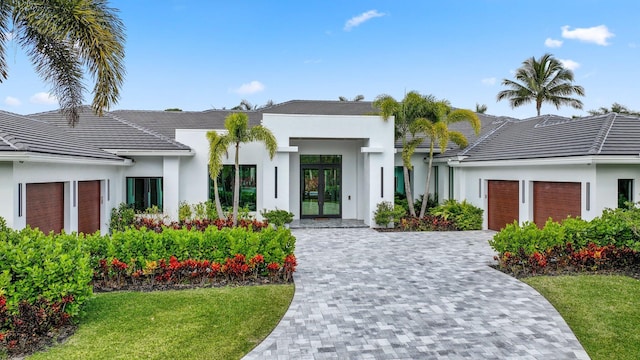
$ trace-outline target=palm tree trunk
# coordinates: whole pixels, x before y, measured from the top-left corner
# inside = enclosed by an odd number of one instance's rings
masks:
[[[235,152],[235,171],[234,190],[233,213],[232,212],[233,222],[233,226],[237,226],[238,221],[239,199],[240,178],[239,173],[239,147],[240,143],[237,141]]]
[[[410,184],[409,171],[407,167],[403,165],[404,184],[406,197],[408,204],[408,205],[410,216],[414,217],[416,216]]]
[[[217,178],[213,179],[214,185],[214,198],[217,214],[218,219],[222,219],[224,218],[224,214],[219,197],[218,186]]]
[[[422,203],[420,213],[420,218],[423,218],[425,215],[427,205],[429,197],[430,184],[430,180],[432,171],[432,164],[434,145],[432,139],[430,146],[429,158],[427,175],[426,182],[425,191],[423,195]]]

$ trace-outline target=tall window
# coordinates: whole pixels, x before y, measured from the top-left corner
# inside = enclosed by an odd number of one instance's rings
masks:
[[[154,206],[157,206],[161,212],[163,208],[163,177],[129,177],[126,179],[127,183],[127,204],[138,211],[143,211]]]
[[[633,202],[633,179],[618,179],[618,208],[625,208],[629,207],[625,204],[628,202]]]
[[[449,169],[449,194],[448,192],[449,199],[454,199],[454,169],[455,168],[451,167]]]
[[[257,188],[256,165],[240,165],[239,171],[240,173],[240,192],[239,207],[248,206],[249,210],[256,211],[257,205]],[[218,192],[222,207],[233,207],[233,197],[235,173],[235,165],[224,165],[218,177]],[[214,190],[213,181],[209,178],[209,199],[214,201]]]

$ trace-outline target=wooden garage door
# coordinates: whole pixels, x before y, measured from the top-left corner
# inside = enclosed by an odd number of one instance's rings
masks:
[[[581,183],[577,182],[534,182],[533,191],[534,221],[541,229],[549,218],[551,218],[556,221],[562,221],[568,216],[576,217],[581,215]]]
[[[519,220],[519,181],[514,181],[490,180],[488,183],[488,229],[499,231],[506,225]]]
[[[93,233],[100,229],[100,180],[96,181],[82,181],[78,182],[78,231],[86,234]]]
[[[46,233],[52,231],[59,233],[64,227],[64,187],[63,183],[31,183],[26,185],[26,223],[33,228],[37,228]]]

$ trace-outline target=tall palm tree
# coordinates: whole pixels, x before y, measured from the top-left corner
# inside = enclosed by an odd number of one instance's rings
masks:
[[[228,155],[229,137],[221,135],[214,131],[209,131],[206,135],[209,142],[209,173],[214,185],[214,200],[218,218],[221,219],[224,215],[219,196],[218,189],[218,177],[223,166],[222,159],[223,154]]]
[[[574,95],[584,96],[585,92],[582,86],[573,85],[574,76],[572,71],[565,68],[559,61],[549,54],[545,54],[539,59],[532,57],[524,61],[522,66],[516,72],[515,76],[516,82],[508,79],[503,79],[502,85],[511,89],[499,92],[497,96],[497,101],[508,99],[512,108],[518,107],[524,104],[535,102],[538,117],[543,102],[547,102],[553,104],[558,109],[564,105],[573,107],[577,109],[582,109],[583,103],[579,100],[569,96]]]
[[[419,216],[421,218],[425,216],[429,195],[434,150],[436,143],[439,145],[441,153],[445,151],[450,141],[463,148],[469,144],[467,139],[460,131],[449,130],[448,125],[453,123],[465,121],[469,123],[477,135],[480,131],[481,123],[476,113],[470,110],[464,109],[452,109],[448,101],[444,100],[439,101],[435,101],[430,104],[431,109],[430,114],[427,118],[421,118],[417,120],[412,124],[411,129],[412,133],[424,134],[429,142],[429,157],[426,182],[421,209]]]
[[[402,102],[399,102],[389,95],[384,94],[377,96],[372,105],[380,110],[380,114],[385,121],[392,116],[394,117],[395,140],[402,142],[402,152],[404,183],[405,192],[407,199],[410,215],[415,217],[416,215],[410,183],[409,172],[412,169],[411,158],[418,146],[424,141],[423,137],[418,136],[418,133],[412,131],[412,125],[415,121],[428,115],[430,110],[429,103],[435,100],[432,95],[424,96],[415,91],[406,94]]]
[[[487,110],[488,109],[486,104],[482,104],[476,103],[476,108],[475,112],[478,113],[485,114]]]
[[[247,114],[243,113],[231,113],[225,120],[225,129],[229,132],[224,135],[220,135],[216,144],[212,141],[217,139],[212,135],[207,135],[210,142],[210,171],[213,172],[219,172],[222,166],[221,161],[221,156],[231,144],[235,147],[235,167],[233,209],[232,215],[233,221],[233,226],[237,225],[237,216],[238,218],[240,180],[239,171],[239,156],[240,144],[257,141],[262,142],[265,146],[271,159],[273,158],[277,149],[277,142],[271,131],[264,126],[260,125],[249,127]],[[217,156],[217,159],[211,159],[212,156]],[[217,183],[214,182],[214,188]],[[217,195],[217,189],[214,190]],[[224,147],[225,151],[221,151]]]
[[[597,110],[590,110],[587,112],[591,115],[602,115],[610,113],[615,113],[629,115],[639,116],[640,112],[630,110],[624,105],[614,102],[610,109],[606,107],[601,107]]]
[[[61,110],[72,127],[78,122],[80,107],[83,101],[83,70],[87,69],[94,81],[92,108],[99,115],[118,101],[120,88],[124,77],[124,25],[117,15],[117,10],[109,7],[106,0],[59,0],[55,1],[35,0],[9,0],[0,2],[0,83],[7,78],[6,46],[10,35],[25,49],[37,72],[44,80],[52,84],[52,92],[58,99]]]
[[[356,95],[352,100],[350,100],[346,97],[342,96],[339,96],[339,101],[344,102],[350,102],[348,101],[358,102],[364,100],[364,95],[358,94],[360,95]]]

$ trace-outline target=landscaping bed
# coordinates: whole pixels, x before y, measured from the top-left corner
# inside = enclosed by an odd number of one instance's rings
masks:
[[[118,290],[152,291],[159,290],[289,283],[297,265],[294,254],[295,240],[289,229],[260,226],[254,231],[253,221],[241,228],[196,225],[181,227],[155,227],[151,230],[131,227],[108,236],[73,234],[47,234],[28,228],[18,231],[7,228],[4,221],[0,219],[0,292],[0,357],[32,352],[56,340],[68,336],[84,303],[93,296],[91,291],[102,292]]]

